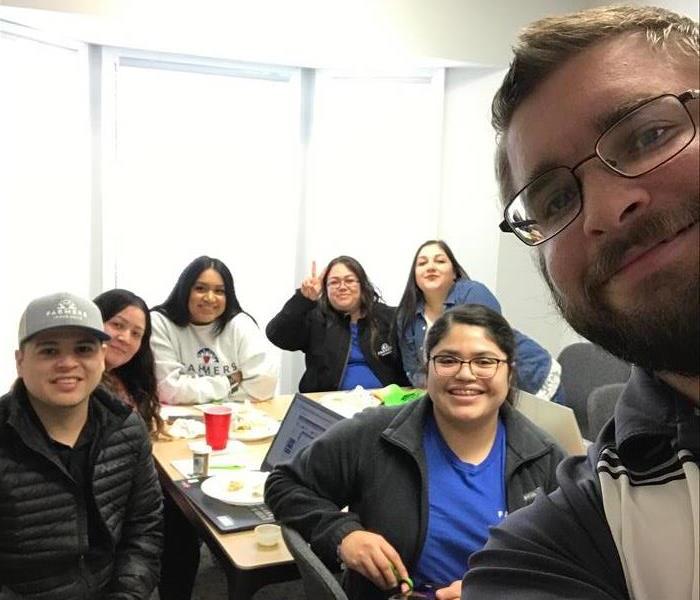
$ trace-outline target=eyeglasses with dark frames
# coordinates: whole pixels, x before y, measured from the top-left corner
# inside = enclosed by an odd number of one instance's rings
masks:
[[[620,176],[627,178],[634,178],[647,174],[669,161],[685,149],[695,137],[697,131],[698,113],[697,101],[690,111],[687,102],[700,99],[700,90],[689,90],[679,95],[665,94],[649,100],[624,115],[601,134],[594,147],[594,152],[571,167],[561,166],[547,170],[518,191],[505,207],[504,218],[499,227],[501,231],[513,233],[528,246],[536,246],[556,236],[575,220],[582,211],[583,203],[583,188],[576,172],[582,165],[596,157],[609,169]]]
[[[338,289],[342,284],[346,287],[350,288],[354,287],[359,284],[359,280],[355,277],[349,276],[348,277],[335,279],[328,279],[326,283],[326,287],[330,289]]]
[[[460,372],[464,364],[467,364],[472,375],[478,379],[490,379],[494,377],[501,363],[508,363],[508,360],[500,359],[493,357],[477,357],[467,360],[463,360],[452,355],[444,354],[439,354],[429,358],[433,363],[434,369],[437,375],[444,376],[455,376]]]

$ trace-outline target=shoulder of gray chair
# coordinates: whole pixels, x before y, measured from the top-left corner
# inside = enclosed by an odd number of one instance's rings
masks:
[[[299,532],[283,524],[281,528],[283,538],[298,567],[302,580],[306,597],[315,600],[349,600],[335,576],[323,563],[314,552]]]
[[[596,439],[600,431],[614,414],[615,406],[626,384],[624,383],[614,383],[598,387],[593,390],[588,397],[587,406],[588,426],[591,439]]]
[[[597,432],[589,428],[587,407],[589,396],[594,389],[608,384],[625,383],[629,378],[631,366],[627,363],[612,355],[602,348],[589,342],[577,342],[566,347],[561,351],[557,359],[561,366],[561,384],[564,390],[564,403],[574,409],[582,434],[588,439],[595,439]]]

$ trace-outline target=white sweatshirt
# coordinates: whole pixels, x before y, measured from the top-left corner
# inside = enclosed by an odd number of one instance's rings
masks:
[[[274,394],[278,375],[278,365],[271,359],[267,341],[263,333],[247,314],[240,313],[230,320],[218,336],[214,335],[214,324],[178,326],[158,312],[151,312],[152,326],[151,345],[154,355],[159,398],[164,404],[200,404],[219,399],[241,399],[247,396],[257,399],[268,399]],[[231,386],[227,376],[241,370],[243,380],[235,393],[231,394]]]

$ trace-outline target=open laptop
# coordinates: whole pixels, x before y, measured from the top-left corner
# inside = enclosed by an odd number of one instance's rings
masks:
[[[285,415],[260,467],[260,471],[271,471],[276,465],[290,461],[298,452],[335,423],[345,418],[341,415],[297,392]],[[200,509],[216,528],[223,532],[232,532],[251,529],[260,524],[274,522],[274,516],[265,504],[246,506],[231,505],[208,496],[201,491],[201,483],[208,477],[198,477],[173,482],[196,507]]]
[[[344,416],[297,392],[294,397],[290,406],[281,423],[278,431],[261,465],[260,470],[265,471],[271,471],[275,466],[290,461],[301,450],[308,445],[317,437],[337,422],[344,419]]]
[[[571,408],[550,401],[544,400],[524,391],[519,391],[515,403],[515,408],[525,415],[534,423],[553,437],[565,451],[572,455],[581,455],[586,453],[586,444],[583,439],[574,413]]]

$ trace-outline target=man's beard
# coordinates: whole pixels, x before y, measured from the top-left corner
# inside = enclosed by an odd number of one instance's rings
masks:
[[[638,298],[628,298],[625,307],[614,307],[605,294],[605,284],[618,269],[625,252],[634,245],[644,245],[656,240],[666,239],[684,227],[699,221],[700,203],[696,200],[690,200],[674,211],[642,217],[624,237],[613,240],[601,248],[594,264],[585,275],[583,284],[584,298],[567,298],[557,290],[547,273],[543,256],[539,255],[540,269],[564,318],[579,334],[624,360],[655,372],[670,372],[688,376],[698,376],[700,372],[700,264],[687,273],[661,272],[651,274],[640,289]]]

